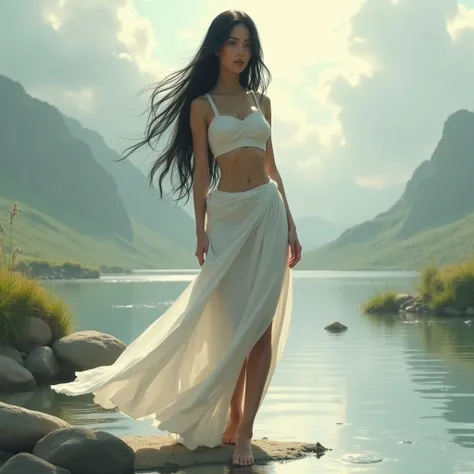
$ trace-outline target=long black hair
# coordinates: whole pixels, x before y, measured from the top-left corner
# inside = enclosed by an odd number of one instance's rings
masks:
[[[219,71],[219,60],[216,54],[227,40],[234,26],[241,24],[248,28],[251,41],[251,57],[249,63],[239,78],[240,84],[247,90],[260,91],[263,95],[272,77],[263,60],[263,54],[256,26],[252,19],[245,13],[240,11],[228,10],[218,15],[211,23],[202,44],[194,57],[188,65],[164,78],[154,89],[149,100],[149,113],[143,140],[126,149],[125,158],[146,144],[154,149],[155,142],[162,147],[165,133],[173,126],[167,143],[152,166],[149,175],[149,181],[152,186],[155,174],[159,172],[159,188],[161,198],[163,194],[162,184],[166,175],[171,172],[172,193],[179,193],[177,200],[184,198],[188,199],[192,189],[194,168],[192,135],[190,125],[190,105],[194,99],[212,90],[217,82]],[[210,148],[207,153],[211,188],[218,180],[218,169]],[[177,173],[178,183],[172,182]]]

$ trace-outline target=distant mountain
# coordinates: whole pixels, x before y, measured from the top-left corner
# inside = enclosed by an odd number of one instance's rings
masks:
[[[100,135],[84,128],[76,121],[66,118],[54,107],[27,94],[22,85],[0,75],[0,192],[0,222],[5,225],[8,218],[8,210],[13,201],[18,201],[22,210],[15,227],[15,243],[21,247],[23,256],[38,259],[73,260],[91,265],[126,266],[130,268],[188,268],[197,266],[191,247],[194,233],[192,219],[169,199],[159,200],[155,191],[149,189],[146,177],[129,162],[113,162],[119,156],[108,148]]]
[[[446,120],[441,139],[430,160],[424,161],[414,172],[401,197],[390,209],[371,220],[346,230],[339,238],[307,254],[300,268],[349,269],[369,269],[373,268],[394,269],[413,269],[430,262],[449,263],[461,260],[472,254],[474,249],[474,114],[466,110],[459,110]]]
[[[305,253],[329,242],[338,237],[345,228],[321,217],[313,215],[309,215],[294,219],[297,229],[298,237]]]
[[[98,164],[89,147],[82,141],[71,135],[64,122],[62,115],[57,109],[46,103],[29,96],[21,85],[0,75],[0,196],[26,203],[64,223],[80,232],[90,235],[106,236],[115,234],[126,239],[132,239],[132,228],[130,219],[118,192],[117,186],[113,178],[103,167]]]
[[[116,161],[121,158],[119,154],[108,147],[102,136],[95,132],[85,128],[77,121],[66,117],[65,122],[72,135],[88,144],[98,163],[113,176],[117,185],[119,194],[129,215],[139,222],[179,245],[190,250],[194,250],[195,244],[195,228],[193,219],[165,193],[161,200],[157,189],[150,188],[146,176],[128,160]]]

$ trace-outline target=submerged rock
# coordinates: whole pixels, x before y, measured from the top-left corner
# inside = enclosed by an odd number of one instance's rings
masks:
[[[347,326],[346,326],[339,322],[334,322],[323,328],[326,330],[330,332],[342,332],[347,330],[348,329]]]

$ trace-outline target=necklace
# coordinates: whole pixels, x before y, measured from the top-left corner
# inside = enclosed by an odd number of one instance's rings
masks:
[[[237,99],[236,112],[236,117],[240,119],[242,119],[242,117],[239,103],[239,99]]]

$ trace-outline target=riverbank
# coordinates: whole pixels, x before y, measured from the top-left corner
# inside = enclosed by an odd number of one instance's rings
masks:
[[[361,306],[365,313],[416,313],[430,315],[446,315],[450,316],[465,315],[474,315],[474,258],[458,264],[442,267],[431,265],[424,268],[421,272],[419,281],[413,294],[398,294],[394,291],[378,292]]]
[[[16,265],[15,270],[32,278],[37,278],[43,280],[62,280],[85,279],[99,279],[104,274],[118,274],[122,275],[131,274],[133,271],[117,266],[111,266],[89,267],[80,263],[70,262],[53,262],[34,260],[29,261],[21,261]]]

